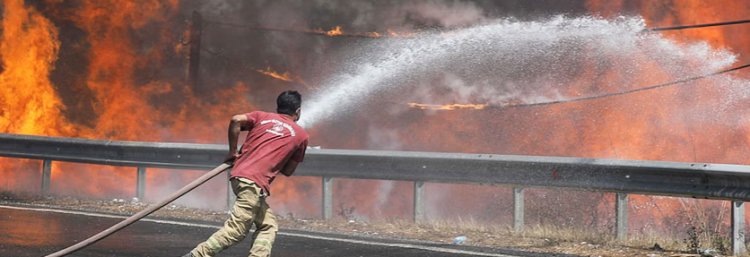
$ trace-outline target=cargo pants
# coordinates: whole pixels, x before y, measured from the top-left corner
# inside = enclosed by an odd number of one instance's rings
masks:
[[[271,250],[278,228],[276,218],[267,204],[260,188],[253,182],[249,180],[238,178],[232,178],[231,183],[233,191],[237,197],[228,220],[224,224],[224,226],[205,241],[192,250],[191,254],[196,257],[210,257],[231,246],[243,240],[247,235],[252,225],[256,224],[256,229],[252,236],[253,241],[249,256],[252,257],[265,257],[270,256]]]

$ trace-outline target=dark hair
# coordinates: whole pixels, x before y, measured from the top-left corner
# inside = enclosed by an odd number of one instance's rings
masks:
[[[277,113],[290,115],[294,115],[301,105],[301,95],[297,91],[289,90],[281,93],[277,98]]]

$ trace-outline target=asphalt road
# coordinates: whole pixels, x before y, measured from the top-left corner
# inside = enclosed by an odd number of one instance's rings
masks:
[[[58,210],[52,210],[24,207],[0,206],[0,256],[24,257],[29,256],[43,256],[69,246],[99,232],[120,221],[124,217]],[[300,257],[358,256],[362,257],[379,256],[405,257],[410,256],[548,256],[514,251],[417,242],[411,242],[383,239],[346,237],[341,235],[320,234],[307,232],[282,230],[277,237],[271,256]],[[100,241],[69,256],[116,256],[121,257],[140,256],[181,256],[216,231],[218,226],[214,225],[196,224],[149,219],[140,221]],[[223,252],[218,256],[247,256],[250,243],[246,240]]]

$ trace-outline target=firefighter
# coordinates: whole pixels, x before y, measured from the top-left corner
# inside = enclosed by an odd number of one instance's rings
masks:
[[[256,228],[252,236],[252,246],[249,256],[270,256],[272,247],[278,228],[276,218],[265,199],[271,194],[270,185],[278,173],[288,176],[293,174],[298,164],[303,161],[308,142],[308,134],[296,122],[300,119],[301,95],[295,91],[286,91],[277,96],[277,113],[257,111],[235,115],[231,119],[228,130],[229,152],[226,160],[234,163],[230,176],[231,185],[236,198],[229,217],[223,227],[183,257],[202,257],[213,256],[244,239],[254,223]],[[237,146],[240,131],[249,131],[238,153]]]

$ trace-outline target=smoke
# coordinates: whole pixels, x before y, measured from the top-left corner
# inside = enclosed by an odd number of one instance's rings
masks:
[[[487,19],[484,14],[484,11],[477,6],[473,2],[457,1],[427,1],[429,2],[408,3],[402,8],[406,14],[404,17],[412,17],[417,22],[429,25],[434,23],[437,27],[448,28],[463,27],[479,23]]]
[[[343,32],[375,32],[386,35],[390,32],[408,33],[426,30],[447,29],[471,26],[490,20],[488,12],[510,13],[519,18],[544,10],[549,13],[554,13],[556,8],[562,9],[563,5],[559,3],[539,3],[529,4],[510,2],[492,4],[469,1],[445,0],[409,1],[240,1],[187,1],[183,3],[182,16],[189,17],[191,9],[200,11],[206,20],[204,42],[206,50],[202,57],[205,62],[203,76],[209,78],[213,87],[231,84],[236,77],[246,80],[251,87],[261,84],[259,95],[273,95],[271,89],[278,87],[287,87],[308,91],[306,87],[295,83],[270,81],[247,71],[271,67],[277,70],[292,70],[304,80],[312,84],[311,88],[317,88],[345,61],[355,57],[357,46],[370,44],[369,40],[328,38],[294,33],[258,31],[246,27],[261,27],[297,30],[314,29],[328,30],[341,25]],[[266,106],[274,104],[258,96],[261,106]],[[218,23],[230,23],[240,26],[227,26]],[[569,9],[572,4],[566,4],[564,8]],[[268,83],[275,85],[267,88]]]
[[[373,149],[396,150],[401,150],[403,145],[402,144],[403,141],[400,134],[398,130],[394,128],[383,128],[378,126],[374,124],[371,124],[366,134],[368,137],[366,147],[366,149]]]

